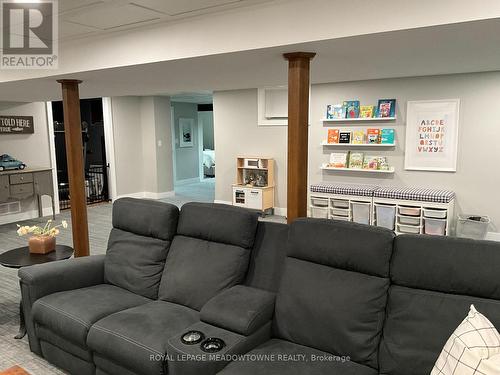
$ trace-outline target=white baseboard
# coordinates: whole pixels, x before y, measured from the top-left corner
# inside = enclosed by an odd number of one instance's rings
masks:
[[[275,207],[274,210],[274,215],[279,216],[287,217],[287,208],[279,207]]]
[[[174,186],[181,186],[194,183],[201,182],[200,177],[193,177],[195,178],[191,178],[179,180],[175,181]]]
[[[4,215],[0,216],[0,225],[15,223],[27,220],[38,218],[38,210],[31,210],[12,214]],[[50,216],[52,219],[52,209],[53,208],[49,207],[42,208],[42,213],[43,217]]]
[[[157,193],[153,192],[144,192],[144,197],[148,199],[154,199],[156,200],[163,199],[175,196],[175,192],[173,191],[170,191],[166,192]]]
[[[221,204],[232,205],[232,202],[230,201],[218,200],[214,200],[214,203]]]
[[[500,232],[488,232],[486,238],[487,240],[496,241],[500,241]]]
[[[287,209],[285,208],[279,207],[275,207],[274,210],[274,215],[286,217],[287,213]],[[232,202],[230,201],[218,200],[214,200],[214,203],[232,205]]]
[[[172,197],[175,195],[175,191],[170,191],[166,192],[162,192],[160,193],[152,192],[142,192],[126,194],[121,195],[117,196],[114,200],[127,197],[129,198],[146,199],[152,199],[156,200],[161,199]]]

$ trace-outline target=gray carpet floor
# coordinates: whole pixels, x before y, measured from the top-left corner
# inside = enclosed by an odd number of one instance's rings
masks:
[[[30,352],[28,344],[27,337],[21,340],[14,339],[19,327],[19,308],[20,294],[17,274],[17,270],[0,266],[0,372],[15,365],[21,366],[32,375],[57,375],[66,373],[51,365],[43,359]],[[111,204],[101,204],[88,207],[88,213],[90,248],[91,255],[101,254],[105,253],[108,238],[111,227]],[[202,182],[176,187],[176,196],[162,200],[181,207],[184,203],[192,201],[213,202],[214,198],[214,180],[206,180]],[[18,237],[16,233],[16,224],[0,225],[0,254],[14,248],[26,245],[26,238]],[[72,245],[71,227],[62,231],[57,240],[58,244]],[[70,211],[64,211],[57,217],[57,221],[66,220],[71,225]],[[44,219],[35,219],[19,224],[30,225],[44,222]],[[285,218],[269,216],[265,220],[283,222]]]

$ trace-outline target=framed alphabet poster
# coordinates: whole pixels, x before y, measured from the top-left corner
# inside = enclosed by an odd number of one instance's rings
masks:
[[[405,170],[418,170],[452,172],[456,171],[458,144],[459,112],[460,99],[449,99],[447,100],[436,100],[408,101],[407,106],[406,140],[405,159]]]

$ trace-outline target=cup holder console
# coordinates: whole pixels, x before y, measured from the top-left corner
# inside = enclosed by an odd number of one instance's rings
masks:
[[[204,335],[201,331],[189,331],[182,335],[181,338],[182,343],[186,345],[194,345],[199,343],[204,339]]]
[[[201,343],[201,350],[208,353],[213,353],[218,352],[224,348],[225,344],[223,340],[219,338],[212,337],[207,339]]]

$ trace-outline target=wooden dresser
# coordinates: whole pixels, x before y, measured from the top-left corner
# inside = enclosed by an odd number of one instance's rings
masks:
[[[34,200],[38,209],[39,217],[43,216],[42,205],[42,196],[46,195],[51,197],[53,217],[55,213],[55,207],[52,170],[51,168],[28,168],[24,170],[11,170],[0,172],[0,205],[4,205],[13,202],[18,202],[28,200]],[[3,211],[0,214],[8,214],[11,212]]]

